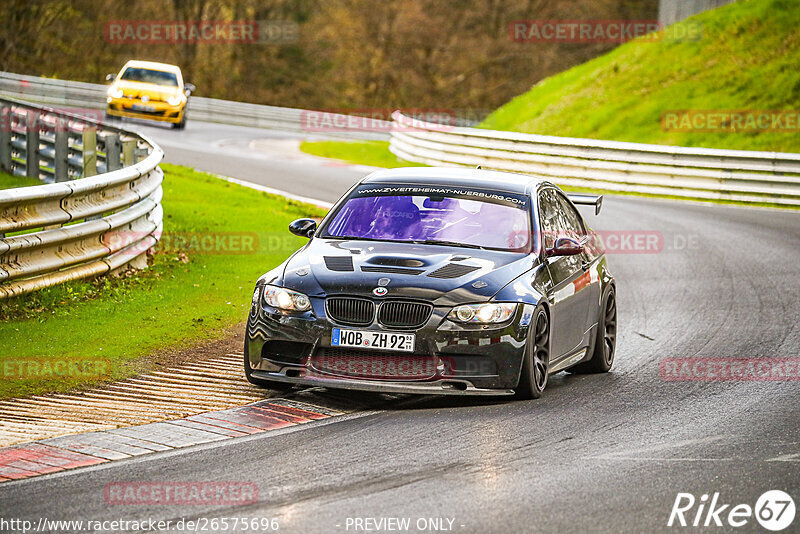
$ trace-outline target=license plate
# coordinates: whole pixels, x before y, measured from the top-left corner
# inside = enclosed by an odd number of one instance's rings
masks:
[[[332,334],[331,345],[335,347],[349,347],[368,348],[406,352],[413,352],[415,348],[415,334],[381,332],[343,329],[334,328]]]
[[[143,111],[150,112],[155,111],[155,107],[154,106],[135,104],[131,106],[134,111]]]

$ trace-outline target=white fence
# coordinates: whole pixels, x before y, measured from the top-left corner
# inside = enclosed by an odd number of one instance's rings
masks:
[[[347,120],[353,116],[324,112],[324,121],[337,124],[319,128],[315,124],[319,112],[298,109],[243,103],[217,99],[191,96],[187,105],[187,119],[243,126],[272,129],[334,138],[388,140],[391,122],[370,119],[369,127],[365,128],[360,121]],[[0,95],[59,107],[85,109],[105,109],[107,85],[61,80],[22,75],[0,71]]]
[[[395,112],[395,125],[390,144],[391,151],[404,160],[441,166],[472,166],[530,174],[547,178],[559,184],[619,191],[687,197],[794,205],[800,205],[800,154],[691,148],[558,137],[445,126],[413,119]]]
[[[123,130],[106,126],[92,120],[42,107],[0,98],[2,117],[0,145],[0,164],[4,171],[52,182],[41,185],[0,190],[0,300],[67,281],[97,276],[129,266],[146,267],[148,251],[161,239],[163,213],[161,206],[163,173],[158,166],[164,152],[146,137]]]

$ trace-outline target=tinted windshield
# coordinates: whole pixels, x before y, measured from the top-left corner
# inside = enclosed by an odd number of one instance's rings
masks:
[[[322,237],[356,238],[361,239],[409,242],[444,242],[448,244],[480,247],[500,250],[529,251],[530,234],[529,209],[525,196],[484,190],[454,188],[361,186],[343,204],[322,233]]]
[[[130,67],[125,70],[120,78],[123,80],[152,84],[156,85],[178,87],[177,75],[172,72],[161,71],[142,68],[136,68]]]

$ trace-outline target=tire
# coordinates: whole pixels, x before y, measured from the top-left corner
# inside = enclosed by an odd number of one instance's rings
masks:
[[[617,321],[617,310],[614,286],[608,286],[603,299],[598,320],[596,335],[592,350],[592,358],[567,370],[571,373],[582,374],[605,373],[609,371],[613,365],[616,345]]]
[[[247,343],[245,343],[244,368],[246,378],[250,383],[260,387],[280,391],[287,391],[292,389],[293,385],[289,383],[286,383],[269,380],[261,379],[252,376],[252,369],[250,365],[248,354]]]
[[[186,114],[184,110],[184,115],[179,123],[173,123],[172,126],[173,129],[182,130],[185,128],[186,124]]]
[[[515,391],[517,399],[537,399],[541,397],[547,385],[549,372],[550,348],[550,340],[549,317],[544,308],[539,307],[534,314],[534,318],[531,324],[531,330],[526,344],[521,373],[519,382]]]

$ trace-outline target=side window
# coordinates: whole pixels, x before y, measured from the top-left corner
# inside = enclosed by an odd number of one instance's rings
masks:
[[[540,191],[539,200],[540,224],[543,236],[543,241],[545,249],[552,248],[555,240],[559,233],[559,205],[553,189],[548,188]]]
[[[556,193],[563,220],[563,225],[561,229],[564,230],[567,235],[574,237],[581,237],[586,234],[585,228],[579,213],[576,210],[564,196]]]
[[[579,214],[565,197],[552,188],[542,190],[539,197],[539,206],[541,226],[545,248],[552,248],[557,237],[572,237],[579,238],[586,233],[584,225]]]

